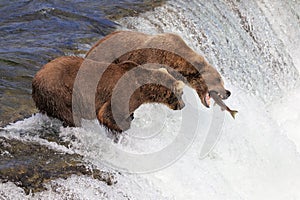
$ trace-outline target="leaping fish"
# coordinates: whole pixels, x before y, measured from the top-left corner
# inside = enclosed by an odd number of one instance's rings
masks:
[[[232,110],[226,105],[218,94],[218,93],[214,91],[210,91],[209,93],[210,97],[212,97],[214,99],[215,103],[219,105],[220,106],[222,110],[227,110],[231,115],[235,120],[235,115],[239,112],[235,110]]]

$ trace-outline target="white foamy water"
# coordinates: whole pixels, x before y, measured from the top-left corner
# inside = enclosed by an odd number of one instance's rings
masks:
[[[203,55],[223,75],[227,89],[233,94],[226,102],[230,107],[238,110],[237,118],[233,120],[230,115],[226,113],[221,135],[214,149],[204,159],[200,158],[201,144],[201,131],[191,146],[178,161],[160,171],[144,174],[129,174],[123,173],[115,175],[118,183],[111,187],[89,177],[73,176],[66,180],[56,180],[47,186],[50,190],[36,194],[34,197],[25,196],[21,189],[10,183],[0,184],[0,194],[6,199],[65,199],[180,199],[199,200],[270,199],[282,200],[291,199],[300,199],[300,122],[300,108],[299,65],[300,28],[298,2],[289,0],[285,5],[280,1],[242,1],[234,3],[234,1],[178,1],[168,1],[167,5],[133,18],[125,18],[119,21],[123,28],[151,33],[172,32],[179,34],[194,50]],[[128,133],[135,133],[140,128],[147,128],[151,122],[162,128],[160,137],[140,143],[128,136],[118,147],[135,152],[154,151],[169,143],[181,122],[180,112],[170,111],[161,106],[146,105],[137,110],[132,128]],[[98,136],[105,130],[89,131],[79,128],[60,128],[61,137],[74,135],[78,138],[70,149],[65,148],[38,138],[31,139],[60,151],[75,152],[84,155],[86,160],[104,170],[115,172],[101,162],[101,154],[106,151],[104,144],[110,140]],[[11,137],[21,138],[18,130],[37,128],[46,121],[57,123],[42,115],[38,115],[5,128],[9,132],[1,133]],[[202,108],[194,112],[206,112],[200,119],[209,121],[212,111]],[[190,113],[189,120],[194,120],[194,113]]]
[[[300,146],[299,127],[300,118],[299,99],[299,72],[299,48],[300,44],[299,13],[299,5],[294,1],[285,2],[261,1],[257,2],[241,1],[240,3],[231,1],[212,2],[196,1],[177,1],[158,9],[153,13],[143,15],[137,18],[124,19],[119,22],[127,28],[150,33],[169,32],[175,32],[182,36],[192,48],[205,56],[223,75],[229,88],[233,94],[227,102],[230,106],[239,110],[237,117],[233,122],[227,114],[220,140],[208,157],[202,160],[199,159],[199,144],[195,143],[183,158],[170,167],[156,173],[147,176],[176,199],[299,199],[300,174],[298,169],[300,164],[299,153]]]

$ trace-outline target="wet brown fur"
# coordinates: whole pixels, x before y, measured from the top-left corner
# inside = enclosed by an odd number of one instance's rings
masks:
[[[133,61],[140,65],[148,63],[158,63],[166,65],[174,69],[174,71],[170,72],[177,80],[176,72],[178,72],[184,77],[191,87],[197,91],[198,95],[204,105],[205,96],[208,91],[215,91],[225,97],[226,97],[226,91],[223,85],[224,84],[220,75],[215,68],[205,61],[205,59],[190,48],[186,44],[181,37],[175,34],[168,33],[153,35],[130,31],[117,31],[99,40],[90,50],[85,57],[93,60],[100,56],[99,55],[98,50],[104,47],[118,47],[116,48],[112,48],[112,51],[106,52],[107,57],[115,57],[114,63],[119,63],[128,60]],[[122,49],[129,49],[128,45],[132,50],[122,54]]]
[[[107,62],[112,64],[105,71],[100,81],[95,90],[96,95],[83,95],[79,92],[79,99],[83,102],[94,96],[96,115],[101,124],[105,125],[108,129],[119,132],[123,131],[129,128],[132,118],[132,114],[141,104],[155,102],[162,103],[168,106],[172,109],[181,109],[184,105],[180,99],[182,92],[176,90],[177,80],[183,81],[195,89],[199,97],[204,105],[206,94],[210,91],[215,91],[225,97],[226,93],[221,76],[203,57],[192,50],[186,44],[178,35],[168,33],[153,35],[129,31],[117,31],[103,38],[96,43],[86,55],[86,59],[75,57],[61,57],[54,60],[44,66],[36,75],[33,81],[33,98],[38,108],[49,115],[63,120],[65,124],[71,126],[75,125],[72,115],[72,98],[74,82],[77,73],[82,63],[87,62],[85,66],[89,66],[89,62],[94,62],[96,67],[91,69],[96,71],[101,69],[100,61],[112,58],[114,59]],[[167,69],[170,74],[155,70],[146,70],[135,77],[135,83],[145,79],[155,82],[157,76],[162,76],[171,83],[167,88],[163,86],[154,84],[147,84],[137,89],[130,98],[129,106],[128,110],[123,110],[127,107],[118,106],[113,106],[117,110],[118,116],[112,115],[112,97],[115,85],[120,78],[127,72],[140,65],[148,64],[146,63],[158,63],[170,67],[172,70]],[[126,89],[132,87],[128,85],[124,87],[123,93],[117,100],[117,105],[122,105],[122,95],[126,95]],[[122,122],[120,128],[114,119],[115,117]],[[91,86],[87,82],[84,89],[88,91]],[[87,114],[81,113],[88,119],[93,118]],[[98,81],[99,77],[91,77],[91,80]],[[85,110],[89,113],[89,109],[81,108],[80,113]],[[132,50],[121,53],[129,47]]]
[[[95,97],[95,111],[94,116],[97,116],[99,122],[111,131],[120,132],[129,129],[133,113],[138,107],[144,103],[162,103],[175,110],[181,109],[184,105],[181,99],[182,91],[182,87],[176,79],[169,74],[157,69],[137,68],[136,63],[130,61],[126,61],[121,63],[109,65],[101,77],[89,77],[97,81],[100,80],[97,86]],[[32,95],[38,109],[48,115],[62,120],[66,126],[74,126],[72,107],[72,98],[73,92],[78,92],[76,89],[73,91],[74,82],[79,69],[83,62],[85,62],[83,58],[68,56],[64,56],[56,59],[46,64],[36,75],[33,80],[32,86],[33,90]],[[121,85],[121,92],[116,94],[117,98],[113,108],[118,112],[113,113],[111,108],[113,91],[118,81],[122,76],[133,68],[138,69],[134,71],[134,76],[131,76],[131,83],[125,85]],[[128,110],[124,110],[127,102],[123,102],[124,95],[127,95],[127,88],[138,87],[130,97]],[[144,80],[148,80],[152,83],[155,83],[157,79],[164,80],[166,86],[155,84],[146,84],[139,87],[135,86]],[[80,104],[87,98],[84,94],[78,95]],[[82,112],[82,115],[89,119],[93,118]],[[120,128],[116,122],[116,117],[121,124]],[[102,64],[98,64],[95,68],[101,68]],[[91,88],[88,84],[86,87]],[[91,70],[94,70],[91,65]],[[89,65],[88,63],[84,65]]]

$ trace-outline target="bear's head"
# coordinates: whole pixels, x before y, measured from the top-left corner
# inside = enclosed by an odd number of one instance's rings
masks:
[[[185,105],[182,99],[183,91],[183,89],[185,85],[183,81],[175,79],[165,68],[159,68],[157,69],[145,69],[144,75],[150,80],[152,80],[153,84],[145,84],[147,85],[141,87],[140,90],[139,95],[142,95],[144,97],[145,103],[153,103],[153,102],[165,104],[167,106],[171,109],[176,110],[181,110]],[[141,77],[143,76],[138,76]]]
[[[213,92],[217,93],[220,98],[223,99],[223,100],[228,98],[231,94],[231,92],[230,91],[225,89],[224,84],[224,82],[221,76],[217,70],[213,67],[209,65],[204,68],[206,69],[202,71],[201,75],[205,81],[205,85],[206,84],[208,88],[208,94],[207,92],[206,97],[207,95],[206,102],[209,107],[209,103],[210,93]]]
[[[115,91],[113,100],[110,100],[103,104],[97,114],[98,120],[112,131],[119,132],[125,131],[130,128],[131,121],[133,120],[133,114],[135,110],[143,104],[148,103],[161,103],[165,105],[174,110],[178,110],[182,109],[185,105],[182,99],[184,83],[175,79],[172,75],[170,75],[166,69],[162,68],[157,69],[153,68],[135,67],[130,76],[130,82],[126,82],[126,85],[121,86],[122,89]],[[134,92],[130,92],[130,88],[134,88]],[[130,95],[130,98],[128,102],[127,96]],[[123,67],[124,63],[118,66]]]

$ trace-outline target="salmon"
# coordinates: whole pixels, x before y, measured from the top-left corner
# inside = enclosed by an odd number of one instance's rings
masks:
[[[215,103],[219,105],[223,111],[224,110],[225,110],[229,112],[234,119],[235,119],[235,115],[239,112],[235,110],[232,110],[224,103],[222,99],[218,94],[218,93],[214,91],[210,91],[209,95],[214,99]]]

